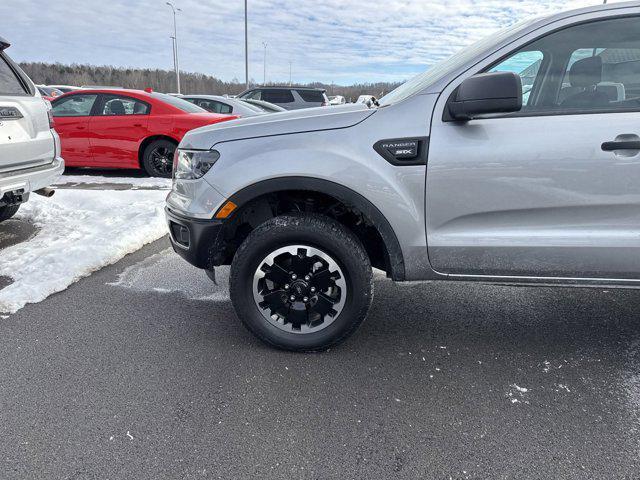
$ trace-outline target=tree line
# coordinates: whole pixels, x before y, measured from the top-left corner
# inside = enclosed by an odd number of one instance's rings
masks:
[[[137,89],[151,88],[155,91],[166,92],[176,92],[175,74],[172,70],[150,69],[138,69],[107,66],[100,66],[36,62],[24,62],[19,65],[36,84],[55,85],[96,86],[110,86]],[[180,72],[182,93],[195,94],[237,95],[245,90],[245,83],[235,79],[229,82],[223,81],[215,77],[199,73]],[[328,95],[341,95],[352,101],[362,94],[371,94],[379,97],[397,87],[400,83],[390,83],[386,82],[353,84],[349,86],[328,84],[315,82],[310,84],[297,84],[293,86],[306,86],[317,87],[326,89]],[[256,86],[256,82],[252,80],[250,86]]]

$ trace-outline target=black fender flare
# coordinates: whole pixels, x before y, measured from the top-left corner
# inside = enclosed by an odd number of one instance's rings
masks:
[[[389,256],[390,277],[394,280],[402,282],[405,278],[405,269],[404,260],[400,244],[394,231],[387,219],[374,204],[357,192],[345,186],[331,181],[313,177],[295,176],[288,176],[264,180],[245,187],[231,196],[228,200],[237,205],[238,209],[255,199],[267,194],[290,190],[317,192],[329,195],[360,211],[371,224],[375,226],[382,238]]]

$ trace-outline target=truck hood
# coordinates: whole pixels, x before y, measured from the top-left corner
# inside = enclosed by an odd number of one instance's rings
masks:
[[[198,128],[187,133],[180,144],[180,148],[187,149],[207,150],[220,143],[230,141],[287,134],[347,128],[356,125],[375,113],[376,109],[368,107],[364,104],[347,104],[342,106],[321,107],[268,114],[238,119]]]

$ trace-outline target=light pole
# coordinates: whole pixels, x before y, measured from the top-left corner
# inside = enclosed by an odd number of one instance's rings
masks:
[[[245,79],[246,87],[247,91],[250,87],[249,82],[249,75],[248,42],[248,5],[247,7],[248,0],[244,0],[245,16]]]
[[[267,50],[267,46],[268,46],[267,42],[263,42],[264,50],[264,55],[263,74],[263,85],[266,85],[266,68]]]
[[[175,36],[171,35],[170,37],[172,41],[173,59],[174,68],[174,72],[175,72],[176,64],[176,49],[175,40]]]
[[[174,28],[174,34],[173,38],[174,44],[174,68],[176,76],[177,93],[179,94],[181,93],[180,78],[179,67],[178,48],[177,27],[176,16],[176,12],[181,12],[181,8],[175,8],[171,2],[166,2],[166,5],[170,6],[172,10],[173,14]]]
[[[290,72],[289,79],[289,86],[293,85],[292,84],[292,63],[293,62],[289,61]]]

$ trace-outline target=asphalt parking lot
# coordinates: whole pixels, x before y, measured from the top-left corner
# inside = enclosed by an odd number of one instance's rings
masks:
[[[456,478],[640,478],[639,293],[634,291],[531,288],[446,283],[398,285],[378,277],[372,313],[362,329],[344,345],[322,354],[294,354],[268,349],[245,331],[236,318],[226,292],[224,270],[218,287],[174,256],[164,238],[35,305],[30,305],[0,322],[0,470],[6,479],[106,479],[285,478],[289,479]]]
[[[27,240],[34,236],[38,230],[36,226],[28,222],[11,219],[2,224],[0,228],[0,256],[2,250],[11,246],[18,244]],[[12,283],[12,279],[8,277],[0,275],[0,290]]]

